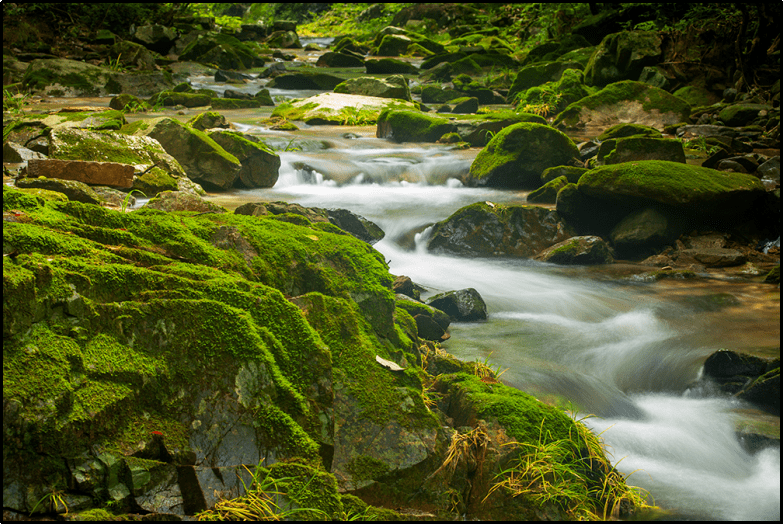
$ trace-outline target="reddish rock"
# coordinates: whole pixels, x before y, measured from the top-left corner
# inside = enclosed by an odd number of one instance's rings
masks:
[[[71,180],[93,185],[110,186],[122,188],[130,188],[133,184],[134,169],[132,165],[110,162],[81,161],[77,160],[35,159],[30,159],[28,163],[28,177],[34,178],[41,177],[66,180]]]

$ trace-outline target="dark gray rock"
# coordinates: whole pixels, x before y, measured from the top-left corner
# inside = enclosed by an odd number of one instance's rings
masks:
[[[426,304],[442,311],[458,321],[472,321],[485,320],[487,317],[487,309],[483,299],[478,292],[472,288],[455,291],[451,291],[436,295],[427,300]]]

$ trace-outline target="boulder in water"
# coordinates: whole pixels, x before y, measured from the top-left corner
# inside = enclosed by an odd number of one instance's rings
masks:
[[[534,259],[556,264],[573,265],[610,264],[614,261],[611,249],[607,243],[599,237],[595,236],[577,236],[566,240],[551,247],[538,254]]]
[[[438,294],[430,298],[426,302],[427,305],[442,311],[455,320],[461,322],[486,320],[487,316],[487,308],[485,303],[478,291],[473,288],[465,289]]]
[[[481,202],[464,207],[458,210],[447,219],[436,224],[433,228],[427,249],[462,255],[483,256],[503,256],[532,257],[546,248],[565,240],[575,235],[574,231],[565,224],[557,212],[536,206],[501,205],[488,202]]]
[[[250,135],[246,136],[240,133],[226,130],[211,131],[208,136],[229,153],[237,158],[242,166],[239,172],[239,181],[245,188],[272,188],[278,180],[281,162],[279,156],[270,150],[262,143]]]
[[[334,93],[340,93],[385,98],[399,99],[408,101],[412,101],[407,79],[401,75],[393,75],[383,79],[379,79],[372,77],[360,77],[346,80],[334,88]]]
[[[570,138],[560,131],[545,125],[533,123],[519,123],[503,129],[492,138],[484,149],[479,152],[471,166],[470,173],[464,182],[470,186],[487,186],[516,189],[523,188],[537,188],[540,184],[540,178],[543,171],[548,168],[568,164],[579,158],[579,150]]]
[[[290,120],[301,120],[310,125],[326,124],[361,125],[373,124],[380,119],[380,115],[387,110],[401,109],[416,110],[413,102],[396,99],[340,93],[322,93],[315,96],[295,102],[289,107],[279,107],[273,112],[273,116],[283,116]]]

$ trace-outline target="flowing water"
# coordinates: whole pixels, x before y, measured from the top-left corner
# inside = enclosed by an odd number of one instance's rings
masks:
[[[620,471],[631,474],[630,483],[648,489],[658,505],[673,512],[668,518],[711,520],[780,520],[780,448],[767,448],[752,454],[744,450],[735,432],[735,420],[742,404],[732,399],[707,395],[691,388],[707,355],[722,347],[743,350],[773,349],[779,345],[779,292],[768,286],[714,279],[650,282],[633,278],[618,265],[599,268],[566,268],[524,260],[468,258],[429,253],[425,248],[429,225],[474,202],[525,203],[525,193],[463,187],[458,178],[468,170],[477,150],[457,151],[438,145],[398,145],[374,138],[374,128],[321,128],[299,131],[299,136],[318,136],[330,148],[281,153],[280,180],[272,190],[239,190],[212,199],[231,208],[246,201],[283,200],[309,206],[348,209],[377,223],[388,235],[375,246],[389,262],[392,274],[409,276],[430,293],[472,287],[479,291],[488,305],[489,318],[486,322],[454,324],[444,349],[465,360],[486,360],[503,372],[502,380],[551,402],[572,403],[579,413],[596,415],[585,420],[605,440]],[[248,124],[241,128],[273,140],[289,140]],[[714,307],[713,297],[732,298],[728,306]]]

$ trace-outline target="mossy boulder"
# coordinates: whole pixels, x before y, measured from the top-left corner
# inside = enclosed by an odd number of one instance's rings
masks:
[[[657,249],[672,241],[679,235],[680,231],[670,218],[665,213],[655,208],[651,207],[632,212],[621,220],[611,231],[610,236],[613,245],[622,255],[631,256],[643,254],[647,251]]]
[[[269,82],[265,87],[269,88],[303,90],[326,90],[330,91],[345,80],[337,76],[324,73],[304,71],[300,72],[284,73],[273,78]]]
[[[264,66],[264,61],[251,46],[238,40],[232,36],[220,33],[208,33],[199,35],[183,49],[179,56],[179,61],[191,61],[211,64],[221,69],[232,70],[240,70]]]
[[[164,91],[154,95],[148,99],[147,103],[151,106],[159,105],[166,106],[182,106],[190,108],[197,107],[210,106],[214,97],[207,94],[186,92]]]
[[[546,168],[567,164],[574,158],[579,158],[578,148],[565,134],[545,125],[533,123],[520,123],[505,128],[496,134],[483,150],[479,152],[471,166],[470,172],[465,181],[469,186],[488,186],[510,188],[537,188],[540,184],[540,176]]]
[[[769,112],[772,108],[770,106],[761,104],[752,104],[746,103],[744,104],[734,104],[721,109],[718,115],[719,119],[727,126],[736,127],[748,125],[752,123],[758,118],[761,111],[765,111]]]
[[[267,148],[264,144],[250,136],[245,136],[241,133],[225,130],[213,131],[208,134],[219,146],[238,159],[241,165],[239,173],[239,183],[246,188],[272,188],[278,180],[281,162],[279,156]]]
[[[536,106],[548,114],[555,114],[563,110],[570,104],[590,95],[591,91],[584,85],[581,71],[576,69],[567,69],[562,74],[559,80],[532,87],[525,91],[518,93],[514,101],[517,106],[521,108],[528,106]]]
[[[31,61],[24,74],[22,84],[28,89],[36,93],[45,93],[57,96],[104,96],[112,92],[108,87],[117,75],[114,71],[80,61],[56,58],[58,59],[36,59]]]
[[[400,74],[415,75],[419,73],[419,68],[407,62],[392,58],[382,58],[380,59],[370,59],[365,61],[364,65],[368,74]]]
[[[365,62],[363,58],[357,57],[351,54],[336,52],[326,52],[317,59],[316,66],[319,67],[333,67],[337,68],[350,67],[363,67]]]
[[[461,322],[467,322],[485,320],[487,319],[487,308],[485,303],[478,291],[472,288],[462,290],[450,291],[438,294],[428,298],[426,304],[447,314],[456,321]]]
[[[434,226],[428,243],[428,249],[461,255],[482,256],[504,256],[531,257],[545,249],[572,236],[574,232],[567,226],[556,212],[535,206],[504,205],[482,202],[461,208],[449,217]]]
[[[670,227],[689,224],[691,228],[700,226],[712,228],[728,226],[748,213],[764,195],[763,185],[757,178],[744,174],[717,171],[706,168],[668,161],[636,161],[598,167],[584,174],[575,187],[565,186],[558,195],[557,209],[569,222],[578,226],[580,231],[606,236],[625,217],[635,211],[650,207],[655,208],[667,218]]]
[[[275,31],[266,38],[265,43],[269,48],[287,48],[300,49],[303,47],[296,32],[292,30],[280,30]]]
[[[527,66],[519,70],[508,92],[507,99],[509,102],[513,101],[518,93],[526,91],[533,87],[542,85],[548,82],[557,82],[566,70],[571,69],[582,70],[582,65],[575,62],[566,62],[552,61],[554,62],[543,63]]]
[[[611,249],[607,243],[599,237],[595,236],[577,236],[566,240],[548,248],[535,256],[536,260],[555,264],[570,265],[578,265],[611,264],[614,260]]]
[[[214,128],[229,128],[230,126],[225,116],[215,111],[206,111],[208,112],[203,112],[189,119],[186,124],[201,131]]]
[[[634,136],[638,136],[652,138],[662,138],[662,135],[660,131],[651,127],[637,124],[623,123],[619,123],[603,131],[597,138],[597,140],[602,141]]]
[[[569,183],[577,183],[580,177],[590,169],[572,166],[555,166],[557,167],[548,168],[543,171],[541,177],[541,182],[545,184],[561,176],[566,178]]]
[[[690,104],[660,89],[636,81],[620,81],[607,86],[600,91],[571,104],[555,117],[554,125],[570,128],[579,128],[592,124],[611,125],[622,122],[640,124],[660,129],[668,125],[689,121]]]
[[[399,99],[408,101],[412,101],[407,79],[401,75],[393,75],[383,79],[379,79],[372,77],[360,77],[347,80],[338,85],[334,89],[335,93],[351,94],[375,97]]]
[[[527,202],[541,204],[555,204],[556,202],[558,192],[570,182],[565,176],[560,176],[544,184],[544,185],[530,193],[527,197]]]
[[[435,142],[445,134],[456,130],[455,126],[446,118],[430,116],[414,109],[408,110],[397,110],[392,109],[381,112],[377,122],[376,137],[389,139],[396,142]]]
[[[677,139],[673,139],[638,137],[625,137],[616,139],[610,139],[602,142],[598,152],[597,159],[598,164],[616,164],[626,162],[648,160],[659,160],[683,163],[684,164],[686,160],[682,142]]]
[[[145,136],[157,140],[170,155],[176,159],[184,169],[190,179],[206,187],[223,190],[231,188],[239,178],[239,173],[242,167],[238,159],[234,156],[227,152],[205,133],[185,125],[174,119],[167,117],[138,121],[126,127],[123,131],[136,136]]]
[[[604,38],[594,52],[589,62],[585,68],[585,84],[602,87],[623,80],[638,80],[644,67],[653,66],[660,62],[662,54],[662,36],[656,31],[625,31],[608,35]]]

